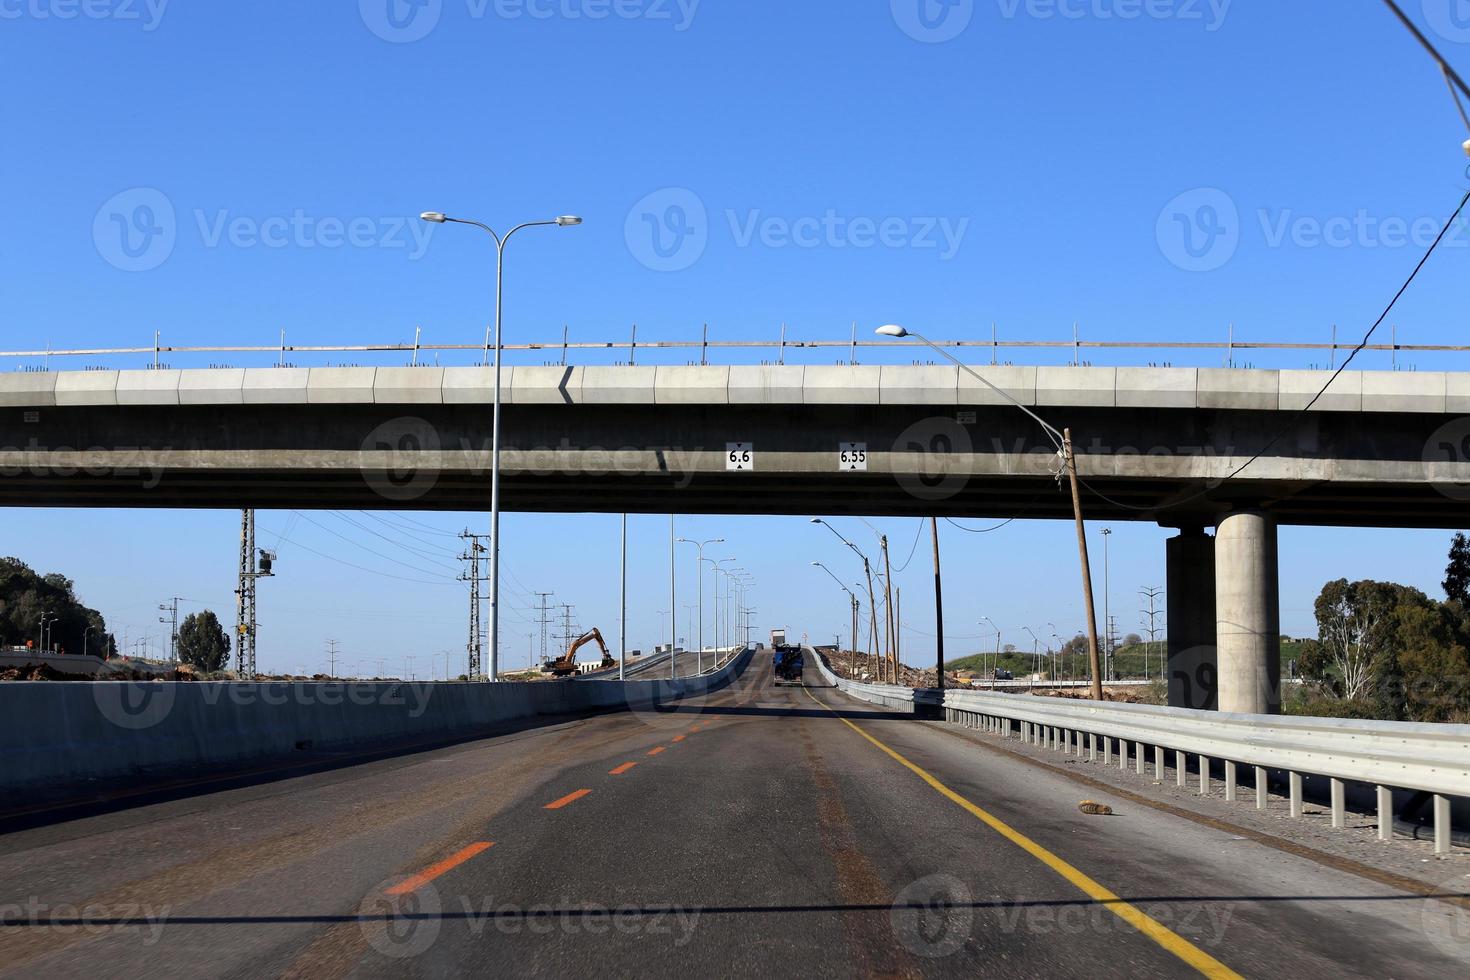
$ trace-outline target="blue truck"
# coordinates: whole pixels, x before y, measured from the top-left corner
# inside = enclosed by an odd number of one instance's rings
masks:
[[[773,663],[776,685],[780,687],[784,683],[801,683],[804,665],[804,656],[800,647],[783,645],[774,647],[773,654]]]

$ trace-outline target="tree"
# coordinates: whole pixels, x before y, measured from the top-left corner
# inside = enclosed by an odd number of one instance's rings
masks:
[[[1123,645],[1128,647],[1140,645],[1143,641],[1142,637],[1137,633],[1128,633],[1123,640]]]
[[[1470,601],[1470,540],[1464,533],[1456,533],[1450,548],[1446,573],[1442,586],[1449,599],[1464,604]]]
[[[223,669],[228,662],[231,645],[229,637],[212,611],[205,610],[199,613],[188,615],[180,626],[178,636],[178,653],[180,660],[204,672],[215,672]]]
[[[1366,698],[1392,662],[1397,607],[1408,598],[1405,593],[1414,591],[1402,586],[1368,580],[1350,583],[1344,578],[1325,584],[1315,604],[1320,640],[1309,655],[1298,660],[1304,676],[1316,681],[1337,696],[1348,701]]]
[[[104,620],[100,613],[83,605],[75,595],[73,581],[57,573],[39,575],[19,558],[0,558],[0,646],[25,646],[29,640],[39,650],[42,644],[43,618],[47,647],[72,654],[89,653],[100,655],[106,650],[107,633]]]

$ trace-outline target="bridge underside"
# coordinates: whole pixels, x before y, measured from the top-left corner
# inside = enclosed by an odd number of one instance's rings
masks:
[[[1013,408],[936,409],[919,406],[510,405],[505,408],[502,486],[507,511],[928,516],[1067,519],[1072,508],[1054,448],[1039,427]],[[0,506],[471,510],[487,508],[490,461],[489,409],[482,405],[315,405],[47,408],[33,414],[4,409],[0,455]],[[1319,413],[1302,416],[1260,411],[1074,408],[1048,412],[1074,431],[1089,518],[1151,521],[1173,526],[1213,525],[1221,515],[1251,508],[1287,524],[1462,527],[1470,494],[1470,466],[1435,455],[1444,415]],[[866,471],[842,471],[841,449],[850,442],[864,445]],[[752,470],[730,471],[727,444],[750,443]],[[1263,454],[1238,477],[1219,483],[1258,452]]]

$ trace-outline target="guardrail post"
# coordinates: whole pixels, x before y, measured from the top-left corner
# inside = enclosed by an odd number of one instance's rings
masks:
[[[1379,784],[1376,788],[1377,818],[1377,835],[1379,840],[1388,841],[1392,839],[1393,833],[1393,807],[1391,790],[1385,786]]]
[[[1268,788],[1267,773],[1264,767],[1254,766],[1256,809],[1261,810],[1266,809]]]
[[[1342,779],[1332,778],[1330,782],[1331,824],[1334,829],[1341,829],[1345,827],[1345,787]]]
[[[1182,788],[1186,787],[1187,781],[1187,758],[1185,753],[1180,750],[1175,750],[1176,783],[1178,787]]]
[[[1165,752],[1163,746],[1154,746],[1155,776],[1155,782],[1163,783],[1165,768]]]
[[[1210,758],[1200,754],[1198,760],[1199,764],[1198,783],[1198,792],[1200,796],[1208,796],[1210,791],[1210,766],[1211,762]]]
[[[1087,737],[1088,741],[1088,754],[1090,762],[1095,762],[1097,755],[1097,736],[1093,733],[1089,733]]]
[[[1137,775],[1143,775],[1145,771],[1145,748],[1143,742],[1135,742],[1135,766]]]
[[[1107,767],[1111,765],[1111,746],[1112,742],[1111,738],[1107,736],[1103,736],[1101,740],[1103,752],[1103,766]]]
[[[1297,772],[1289,772],[1289,794],[1290,818],[1301,818],[1303,814],[1303,793],[1302,789],[1303,785],[1302,775]]]
[[[1227,759],[1224,763],[1225,793],[1225,801],[1232,802],[1236,801],[1237,795],[1237,771],[1236,762]]]
[[[1440,794],[1435,794],[1433,798],[1434,831],[1435,841],[1435,851],[1437,855],[1449,854],[1451,849],[1451,818],[1450,797]]]

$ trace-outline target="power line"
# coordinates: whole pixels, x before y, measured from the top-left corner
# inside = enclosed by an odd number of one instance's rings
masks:
[[[989,533],[999,530],[1011,524],[1020,519],[1018,516],[1006,520],[989,528],[973,528],[967,527],[947,517],[943,518],[946,522],[963,531],[980,534]]]
[[[1429,40],[1419,29],[1394,0],[1385,0],[1386,4],[1403,24],[1414,36],[1438,64],[1453,89],[1457,87],[1465,96],[1470,97],[1470,87],[1448,63]]]
[[[1369,341],[1416,279],[1443,240],[1454,226],[1470,200],[1470,192],[1467,192],[1434,241],[1375,322],[1317,394],[1301,409],[1259,450],[1244,463],[1219,481],[1190,496],[1158,506],[1142,506],[1121,502],[1110,497],[1079,476],[1079,483],[1096,497],[1113,506],[1134,512],[1155,512],[1176,508],[1210,495],[1261,458],[1295,427],[1325,394],[1360,352],[1366,348]]]

